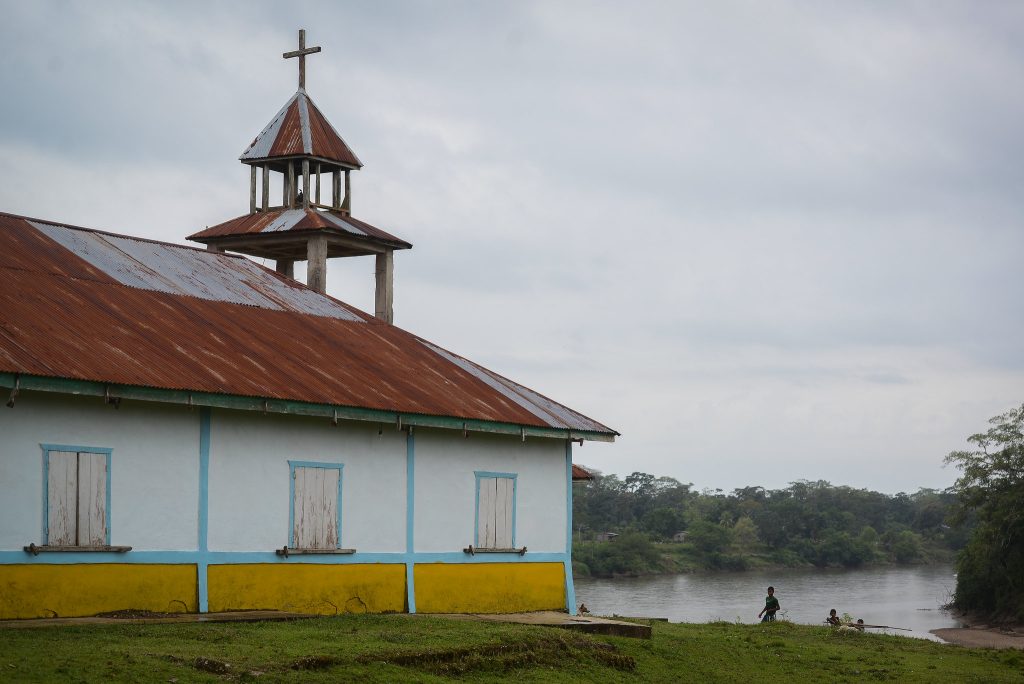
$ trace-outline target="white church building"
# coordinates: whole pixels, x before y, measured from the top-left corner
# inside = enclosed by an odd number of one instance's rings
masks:
[[[571,569],[572,445],[587,440],[613,441],[616,431],[392,324],[393,253],[412,245],[351,215],[351,176],[362,164],[305,92],[304,58],[313,51],[299,36],[300,88],[240,157],[250,168],[249,213],[190,236],[206,247],[190,247],[0,213],[0,414],[0,619],[88,615],[126,609],[176,613],[271,609],[327,614],[350,612],[508,612],[575,608]],[[370,255],[376,259],[375,313],[371,315],[326,295],[326,259]],[[307,261],[307,284],[294,281],[294,262]],[[271,207],[271,182],[279,182],[281,203]],[[273,259],[274,271],[242,255]]]

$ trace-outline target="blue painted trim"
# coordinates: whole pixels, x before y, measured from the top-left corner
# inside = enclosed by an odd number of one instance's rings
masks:
[[[111,527],[112,519],[111,515],[112,453],[112,448],[40,443],[43,456],[42,502],[43,506],[43,533],[42,537],[44,545],[49,542],[48,515],[49,504],[48,497],[48,485],[49,455],[52,451],[101,454],[105,456],[106,468],[105,503],[106,530],[105,543],[110,546],[111,540]]]
[[[86,564],[206,564],[210,565],[235,564],[404,564],[431,563],[464,564],[566,562],[568,556],[563,552],[530,552],[522,556],[515,553],[470,555],[463,552],[386,553],[358,552],[353,554],[293,555],[286,558],[276,555],[275,551],[132,551],[128,553],[102,552],[78,552],[40,553],[37,557],[18,549],[17,551],[0,551],[0,565],[16,564],[61,565]]]
[[[198,547],[200,551],[208,551],[209,509],[209,477],[211,430],[211,408],[204,407],[199,410],[199,490],[198,513]]]
[[[297,467],[310,468],[335,469],[339,471],[338,476],[336,507],[338,538],[336,548],[342,548],[342,499],[343,463],[318,462],[294,460],[288,460],[290,476],[289,489],[289,518],[288,547],[294,547],[294,538],[295,472]]]
[[[111,517],[112,513],[111,508],[111,460],[114,455],[113,450],[106,450],[106,500],[104,504],[106,507],[106,545],[110,546],[111,542],[111,524],[113,521]]]
[[[566,607],[569,615],[576,615],[576,602],[571,555],[572,549],[572,512],[573,508],[572,469],[572,442],[567,440],[566,445],[566,486],[567,490],[566,497],[566,546],[565,557]]]
[[[406,558],[414,557],[415,551],[415,438],[412,430],[408,430],[406,441],[406,453],[407,461],[406,478],[407,498],[406,505]],[[416,613],[414,569],[414,563],[406,560],[406,577],[407,609],[410,614]]]
[[[72,445],[50,444],[39,444],[44,451],[57,451],[99,453],[110,455],[112,452],[112,448]]]
[[[209,476],[211,433],[212,413],[210,407],[201,407],[199,414],[199,490],[198,513],[198,550],[204,553],[208,551],[209,511]],[[204,562],[198,561],[197,568],[198,612],[203,613],[208,613],[208,565]]]
[[[478,479],[483,477],[492,478],[517,478],[517,473],[484,471],[474,471],[474,473]]]
[[[487,478],[508,478],[513,480],[512,524],[512,547],[516,547],[517,489],[517,483],[518,473],[483,471],[474,471],[476,480],[475,495],[474,536],[474,546],[479,546],[479,504],[481,480]]]
[[[48,522],[49,518],[48,511],[49,507],[48,496],[49,447],[51,445],[40,445],[42,450],[43,475],[42,476],[42,534],[41,538],[43,544],[48,543],[49,535]]]

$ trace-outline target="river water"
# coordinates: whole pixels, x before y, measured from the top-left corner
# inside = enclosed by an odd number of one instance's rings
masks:
[[[929,630],[945,627],[960,627],[960,623],[939,606],[949,602],[956,581],[952,565],[925,565],[921,566],[889,566],[850,570],[788,569],[781,570],[651,576],[638,578],[600,579],[581,578],[575,581],[577,604],[584,603],[593,614],[668,618],[672,622],[698,623],[721,620],[754,623],[764,604],[767,586],[772,585],[781,605],[780,618],[803,624],[823,624],[831,608],[836,608],[840,617],[845,612],[868,623],[906,628],[910,630],[872,630],[936,640]]]

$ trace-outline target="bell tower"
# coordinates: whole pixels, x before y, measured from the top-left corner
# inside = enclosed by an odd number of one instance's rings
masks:
[[[250,167],[249,213],[191,235],[188,239],[205,244],[212,251],[232,251],[275,260],[277,272],[293,279],[295,261],[307,261],[307,287],[321,293],[326,292],[326,264],[328,258],[375,255],[375,317],[393,324],[393,295],[394,251],[412,248],[411,244],[383,230],[353,217],[350,173],[363,167],[359,159],[309,97],[305,88],[305,57],[322,51],[319,46],[306,47],[305,30],[299,30],[299,50],[283,53],[285,59],[297,58],[299,70],[298,89],[240,156],[240,161]],[[280,182],[282,200],[280,205],[270,206],[270,186]]]

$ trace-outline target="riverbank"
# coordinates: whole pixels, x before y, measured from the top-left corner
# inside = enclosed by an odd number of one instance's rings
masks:
[[[983,619],[976,615],[969,615],[955,612],[955,617],[962,625],[958,628],[933,629],[931,633],[947,642],[963,646],[987,648],[1024,650],[1024,625],[1004,622],[996,623]]]
[[[806,561],[795,553],[760,550],[733,551],[726,553],[701,551],[688,543],[651,542],[638,535],[627,535],[625,540],[619,539],[609,542],[573,543],[573,577],[578,578],[598,578],[605,579],[647,577],[663,575],[804,569],[877,568],[952,564],[955,559],[955,552],[929,544],[914,561],[897,562],[878,553],[873,560],[853,565],[835,563],[817,564]]]
[[[864,678],[911,682],[1019,682],[1024,656],[1017,652],[970,649],[916,639],[864,633],[842,634],[827,628],[780,622],[764,625],[654,623],[651,640],[585,635],[560,629],[409,615],[351,615],[289,622],[100,625],[0,630],[0,678],[18,682],[79,681],[178,681],[201,682],[246,681],[274,682],[285,681],[450,682],[453,675],[466,682],[498,682],[513,677],[522,680],[565,681],[728,682],[783,678],[789,682],[845,681]]]
[[[1013,649],[1024,650],[1024,633],[1016,630],[1008,631],[1003,628],[975,627],[966,627],[964,628],[946,628],[931,630],[932,634],[949,643],[974,648]]]

